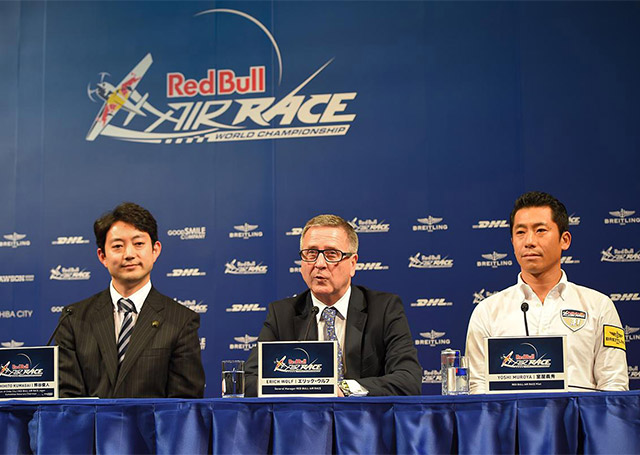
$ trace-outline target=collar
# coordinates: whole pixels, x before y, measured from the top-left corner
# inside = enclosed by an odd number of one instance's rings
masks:
[[[564,300],[564,294],[567,288],[568,283],[568,279],[566,274],[564,270],[561,270],[562,273],[559,282],[550,290],[548,295],[554,295],[558,296]],[[535,294],[529,285],[523,281],[521,272],[520,274],[519,272],[517,286],[523,298],[522,299],[523,301],[532,299]]]
[[[347,313],[351,294],[351,286],[349,286],[347,290],[343,296],[333,305],[331,307],[335,308],[341,318],[346,320]],[[329,306],[325,304],[315,297],[312,291],[311,293],[312,302],[314,306],[318,307],[319,311],[316,317],[318,323],[322,314],[323,310]]]
[[[127,298],[132,301],[135,307],[138,314],[140,313],[143,304],[151,290],[152,286],[150,279],[143,287]],[[113,281],[111,281],[110,286],[110,294],[112,301],[114,311],[118,312],[118,302],[123,296],[118,293],[113,284]]]

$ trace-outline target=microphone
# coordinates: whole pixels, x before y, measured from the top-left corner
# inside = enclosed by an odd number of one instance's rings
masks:
[[[586,390],[594,391],[599,392],[603,392],[604,390],[588,387],[572,385],[569,384],[568,387],[573,388],[581,389]]]
[[[523,313],[524,317],[524,322],[525,326],[526,336],[529,336],[529,332],[528,327],[526,314],[529,308],[529,306],[527,302],[523,302],[521,305],[521,309]]]
[[[319,308],[313,305],[311,311],[310,309],[311,315],[311,316],[307,325],[306,330],[304,336],[301,341],[306,341],[309,333],[312,322],[315,322],[315,318],[319,311]]]
[[[72,307],[68,307],[63,309],[63,314],[60,318],[53,332],[46,345],[47,346],[49,346],[54,337],[57,333],[62,322],[66,317],[70,316],[73,312],[73,308]]]

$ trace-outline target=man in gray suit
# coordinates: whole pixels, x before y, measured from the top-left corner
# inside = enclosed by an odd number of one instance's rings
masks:
[[[348,222],[336,215],[319,215],[308,221],[303,230],[300,243],[302,263],[301,274],[309,289],[297,296],[271,303],[258,341],[333,340],[338,342],[339,396],[356,395],[360,396],[417,395],[421,393],[421,369],[401,300],[397,295],[372,290],[350,284],[356,271],[358,240],[356,232]],[[246,396],[257,395],[257,352],[254,348],[247,362]]]
[[[123,203],[94,222],[98,259],[108,270],[112,279],[109,288],[87,299],[65,307],[56,337],[59,350],[60,397],[141,398],[203,398],[205,381],[198,334],[199,315],[160,293],[151,285],[150,273],[161,251],[161,244],[158,240],[156,221],[149,211],[133,203]]]

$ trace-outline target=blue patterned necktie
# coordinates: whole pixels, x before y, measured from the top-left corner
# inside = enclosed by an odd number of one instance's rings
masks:
[[[132,300],[122,298],[118,302],[119,310],[123,312],[124,314],[117,344],[118,352],[118,360],[120,366],[125,356],[126,351],[128,347],[133,327],[133,314],[137,312]]]
[[[343,365],[342,350],[338,339],[336,334],[335,325],[335,320],[337,313],[337,309],[330,307],[323,309],[322,318],[325,322],[325,340],[330,341],[337,341],[337,357],[338,377],[338,381],[342,381],[344,379],[343,370]]]

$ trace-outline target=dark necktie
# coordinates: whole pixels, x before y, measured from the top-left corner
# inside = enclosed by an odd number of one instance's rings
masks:
[[[119,364],[121,364],[125,356],[126,351],[128,347],[133,327],[133,314],[137,312],[132,300],[122,298],[118,302],[119,310],[123,312],[124,314],[118,340],[117,349],[118,347],[118,358]]]
[[[322,318],[325,322],[325,340],[337,342],[337,351],[338,349],[337,357],[338,377],[338,381],[342,381],[344,378],[343,371],[343,367],[342,350],[338,339],[336,334],[335,325],[335,320],[337,313],[337,309],[330,307],[323,309]]]

